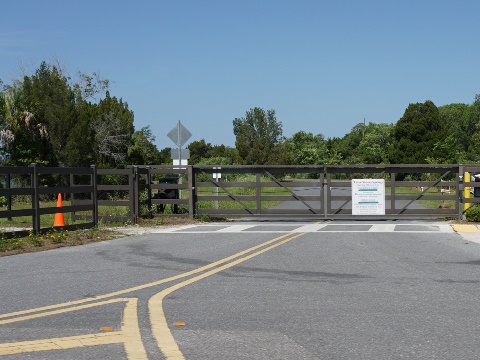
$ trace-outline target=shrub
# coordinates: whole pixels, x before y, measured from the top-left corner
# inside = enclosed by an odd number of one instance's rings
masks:
[[[465,215],[467,220],[471,222],[480,222],[480,206],[478,205],[474,205],[465,211]]]

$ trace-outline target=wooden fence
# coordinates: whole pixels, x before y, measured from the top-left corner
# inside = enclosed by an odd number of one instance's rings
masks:
[[[0,176],[4,176],[4,188],[0,188],[0,196],[4,198],[5,206],[0,212],[0,218],[11,219],[15,217],[30,217],[32,221],[21,228],[8,229],[1,234],[5,237],[26,236],[31,232],[37,234],[51,230],[53,225],[49,227],[41,227],[41,215],[75,212],[91,212],[90,220],[62,227],[68,229],[88,228],[96,226],[95,220],[97,208],[96,204],[95,177],[95,168],[57,168],[41,167],[34,163],[30,167],[0,167]],[[45,206],[53,201],[43,201],[55,199],[60,193],[75,196],[80,194],[91,199],[84,203],[59,207],[55,206]],[[91,180],[89,184],[70,185],[66,179],[77,176],[82,177],[87,177]],[[15,208],[12,199],[16,197],[21,197],[23,207]],[[52,183],[58,184],[63,182],[64,186],[51,186]]]
[[[381,178],[385,180],[385,218],[462,218],[464,205],[480,203],[480,182],[464,181],[464,174],[480,173],[480,165],[367,165],[261,166],[133,166],[123,169],[71,168],[49,168],[34,164],[26,167],[0,167],[0,198],[5,204],[0,210],[0,218],[28,217],[32,220],[22,229],[9,229],[5,225],[3,236],[23,236],[30,232],[39,233],[52,230],[53,226],[42,224],[41,216],[58,213],[71,214],[71,224],[64,227],[68,229],[95,227],[102,221],[117,221],[134,224],[142,217],[169,216],[192,217],[196,216],[241,217],[292,217],[326,219],[361,219],[356,215],[352,215],[351,180],[357,178]],[[51,203],[60,192],[67,201],[65,206],[57,207]],[[13,199],[21,198],[23,207],[18,207]],[[472,189],[472,196],[464,189]],[[440,206],[421,205],[434,203]]]

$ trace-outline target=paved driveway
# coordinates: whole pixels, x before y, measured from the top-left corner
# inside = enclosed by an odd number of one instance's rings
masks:
[[[250,222],[242,221],[151,229],[146,233],[115,240],[78,247],[0,258],[1,287],[0,298],[0,355],[6,359],[301,359],[474,359],[480,352],[480,341],[477,335],[480,324],[478,300],[480,293],[480,245],[467,240],[444,222]],[[478,230],[471,235],[478,240]]]

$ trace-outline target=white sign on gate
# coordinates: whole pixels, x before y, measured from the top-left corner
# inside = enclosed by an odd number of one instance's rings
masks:
[[[351,184],[352,192],[352,215],[385,215],[385,179],[353,179]]]

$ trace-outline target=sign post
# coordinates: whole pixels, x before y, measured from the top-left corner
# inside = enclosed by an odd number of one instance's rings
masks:
[[[182,147],[188,140],[192,135],[181,123],[179,119],[176,127],[171,130],[167,135],[173,142],[177,145],[178,149],[172,149],[171,156],[173,160],[173,166],[178,164],[180,169],[182,165],[188,165],[188,161],[190,154],[188,149],[182,149]],[[182,177],[183,176],[179,175],[179,184],[182,184]],[[181,199],[181,195],[182,191],[178,191]],[[177,160],[179,162],[176,164]]]
[[[213,173],[213,177],[218,184],[219,178],[221,178],[221,173],[219,172],[215,173]],[[219,205],[218,200],[215,200],[215,208],[218,209],[219,207]],[[213,167],[213,169],[217,170],[221,170],[221,167]],[[216,196],[218,196],[218,186],[216,186]]]
[[[179,119],[176,127],[171,130],[167,135],[177,146],[178,148],[178,158],[180,165],[182,162],[182,147],[188,140],[192,135],[181,123]],[[172,158],[174,154],[172,151]]]

